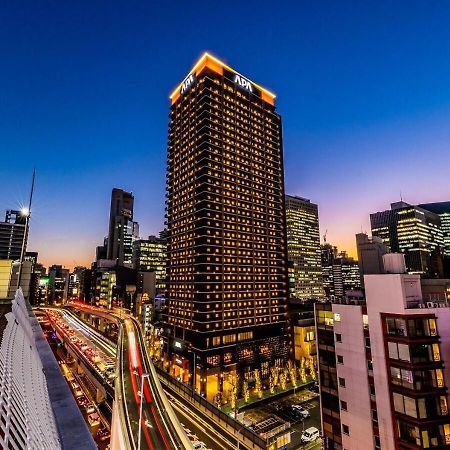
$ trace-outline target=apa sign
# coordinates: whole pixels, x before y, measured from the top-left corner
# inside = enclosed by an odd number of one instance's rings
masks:
[[[194,75],[192,74],[190,74],[183,82],[182,84],[180,93],[183,94],[191,87],[195,80]]]
[[[234,82],[242,87],[247,90],[251,92],[253,92],[253,89],[251,84],[250,81],[249,81],[241,76],[236,74],[234,80]]]

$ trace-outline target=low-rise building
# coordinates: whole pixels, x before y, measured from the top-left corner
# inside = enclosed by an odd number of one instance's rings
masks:
[[[448,408],[448,388],[450,384],[450,372],[447,367],[450,361],[450,312],[447,283],[442,283],[440,292],[429,293],[426,280],[421,280],[420,275],[408,274],[402,257],[400,265],[396,254],[383,256],[390,273],[365,276],[365,300],[348,298],[338,299],[334,303],[316,304],[315,311],[318,351],[322,426],[327,449],[381,449],[385,450],[435,448],[450,448],[450,418]]]

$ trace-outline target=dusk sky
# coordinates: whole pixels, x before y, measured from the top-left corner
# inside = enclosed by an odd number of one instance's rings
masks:
[[[111,188],[119,187],[135,194],[135,220],[139,221],[142,237],[157,233],[163,228],[169,93],[180,82],[203,51],[208,50],[251,79],[277,93],[277,109],[283,120],[286,192],[308,198],[319,205],[322,235],[328,229],[327,241],[354,254],[354,234],[370,230],[369,213],[387,208],[402,195],[405,202],[420,203],[450,200],[450,2],[424,1],[297,1],[221,1],[76,1],[1,1],[0,25],[0,213],[26,202],[33,166],[37,171],[35,198],[28,250],[38,251],[43,264],[89,265],[107,232]]]

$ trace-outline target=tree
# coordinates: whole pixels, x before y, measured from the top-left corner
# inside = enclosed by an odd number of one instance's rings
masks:
[[[292,384],[295,388],[297,385],[297,378],[296,369],[294,365],[290,359],[288,362],[288,371],[291,381]]]
[[[262,387],[261,383],[260,372],[258,369],[255,369],[255,389],[256,393],[260,399],[263,397]]]
[[[245,381],[243,383],[243,394],[245,403],[247,403],[249,401],[250,393],[248,387],[248,383],[249,382]]]
[[[280,385],[282,390],[285,390],[286,388],[286,374],[284,371],[279,375]]]

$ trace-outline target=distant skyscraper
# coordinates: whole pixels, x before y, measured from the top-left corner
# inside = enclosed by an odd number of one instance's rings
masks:
[[[286,211],[286,221],[287,237],[288,259],[293,262],[295,284],[294,288],[293,297],[300,300],[313,299],[319,299],[324,297],[319,225],[318,210],[317,206],[306,199],[294,196],[285,195]]]
[[[360,275],[358,262],[348,256],[346,252],[338,252],[336,247],[326,243],[321,248],[321,252],[323,276],[323,284],[326,297],[335,297],[340,298],[345,296],[347,291],[359,290],[361,287]]]
[[[287,358],[286,304],[288,295],[281,118],[275,110],[275,96],[212,56],[204,54],[171,96],[167,178],[168,267],[168,309],[166,329],[171,349],[178,354],[173,359],[173,373],[187,382],[192,375],[192,381],[197,390],[211,399],[217,395],[229,396],[231,391],[228,375],[237,371],[242,374],[255,368],[261,369],[262,378],[267,378],[275,361]]]
[[[0,259],[4,259],[19,260],[20,258],[23,240],[24,239],[26,218],[18,211],[12,210],[8,210],[6,213],[5,221],[0,223]]]
[[[122,266],[132,267],[132,247],[134,240],[138,239],[139,235],[139,230],[137,222],[133,222],[133,213],[134,197],[131,193],[115,188],[112,190],[109,227],[109,232],[107,244],[107,259],[117,260],[118,264]]]
[[[68,297],[69,277],[69,269],[64,268],[60,265],[54,265],[49,268],[48,272],[49,278],[49,303],[61,303],[66,302]]]
[[[155,271],[156,275],[156,289],[160,292],[164,292],[166,288],[166,277],[167,255],[167,239],[154,236],[149,236],[148,240],[141,239],[134,242],[133,247],[133,267],[140,272]]]
[[[96,261],[103,259],[107,259],[108,253],[108,237],[106,237],[105,236],[103,245],[99,246],[96,247]]]
[[[441,222],[441,230],[443,234],[445,267],[446,276],[450,278],[450,202],[440,202],[436,203],[422,204],[418,206],[431,212],[439,215]]]
[[[369,274],[381,274],[384,272],[383,263],[383,255],[388,253],[389,249],[385,245],[380,237],[376,236],[369,238],[367,234],[363,233],[356,234],[356,239],[358,258],[359,267],[361,279],[361,285],[364,285],[364,275]]]
[[[444,243],[440,216],[419,206],[410,205],[404,202],[391,203],[391,210],[375,213],[370,215],[372,231],[372,236],[379,236],[392,252],[400,252],[405,254],[406,267],[409,273],[416,273],[434,277],[443,275],[443,253]]]

